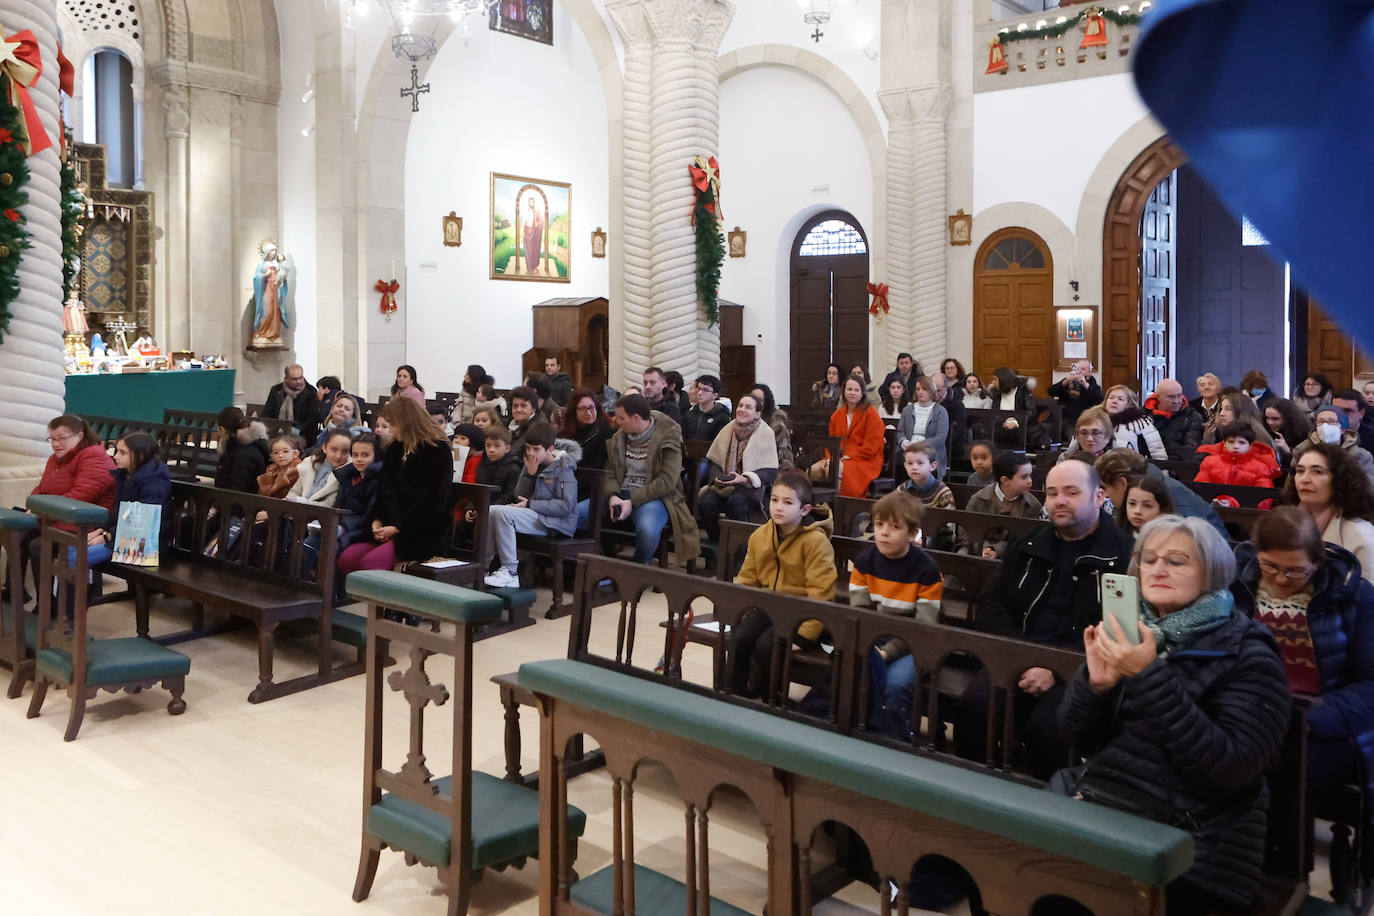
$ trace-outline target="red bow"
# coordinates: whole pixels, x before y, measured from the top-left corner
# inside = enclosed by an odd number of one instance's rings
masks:
[[[715,216],[723,216],[719,208],[721,185],[720,170],[715,156],[708,159],[696,157],[695,162],[689,166],[689,171],[698,194],[708,196],[704,206],[707,212]]]
[[[0,70],[6,81],[6,90],[9,103],[22,110],[24,135],[18,138],[19,144],[28,156],[51,147],[52,143],[43,127],[28,89],[37,81],[42,71],[41,57],[37,40],[31,31],[26,29],[5,38],[3,46],[0,50]]]
[[[74,67],[63,51],[59,44],[57,55],[59,70],[59,90],[70,97],[74,95],[74,82],[75,76]]]
[[[880,323],[883,315],[889,312],[890,308],[887,297],[889,290],[888,284],[869,282],[866,287],[867,292],[873,296],[872,302],[868,310]]]
[[[378,279],[374,285],[374,290],[382,294],[380,302],[380,312],[386,316],[387,320],[391,320],[391,315],[399,309],[395,299],[395,294],[400,288],[399,282],[393,278],[390,282]]]

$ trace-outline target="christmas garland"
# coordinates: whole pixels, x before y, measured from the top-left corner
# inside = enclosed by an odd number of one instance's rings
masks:
[[[997,37],[1004,43],[1027,40],[1056,38],[1060,37],[1076,26],[1088,15],[1099,15],[1108,22],[1118,26],[1126,26],[1138,24],[1143,18],[1138,14],[1122,13],[1112,10],[1089,7],[1062,22],[1035,29],[1001,31]]]
[[[720,181],[718,164],[714,157],[707,159],[698,156],[689,169],[696,192],[693,214],[697,269],[696,285],[699,299],[702,305],[709,327],[718,325],[720,315],[718,297],[722,266],[726,253],[726,244],[721,228],[722,215],[719,203]]]
[[[28,204],[29,196],[25,188],[30,180],[26,153],[17,137],[25,137],[22,113],[18,107],[0,103],[0,342],[8,331],[11,314],[10,306],[21,290],[17,275],[22,250],[32,247],[20,208]]]
[[[84,195],[77,187],[76,172],[72,148],[70,142],[66,145],[61,170],[61,224],[63,271],[63,302],[67,301],[77,295],[77,274],[80,255],[80,226],[85,207]]]

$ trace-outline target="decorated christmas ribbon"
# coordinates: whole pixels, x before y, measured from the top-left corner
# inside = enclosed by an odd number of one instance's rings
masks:
[[[721,193],[721,182],[719,166],[715,157],[705,158],[698,156],[689,168],[695,187],[699,195],[707,195],[705,211],[723,220],[723,214],[719,204]]]
[[[42,72],[41,56],[37,40],[31,31],[26,29],[0,40],[0,74],[5,81],[7,98],[10,104],[21,110],[20,130],[15,133],[15,140],[28,156],[51,147],[52,143],[44,129],[29,91]],[[0,27],[0,36],[5,33]]]
[[[866,289],[873,298],[868,310],[870,314],[874,316],[880,325],[883,316],[891,310],[887,297],[889,290],[889,285],[880,283],[868,282]]]
[[[374,290],[382,294],[380,301],[380,310],[389,322],[393,314],[399,309],[395,299],[395,294],[399,291],[400,285],[398,281],[393,279],[389,282],[379,279],[374,285]]]

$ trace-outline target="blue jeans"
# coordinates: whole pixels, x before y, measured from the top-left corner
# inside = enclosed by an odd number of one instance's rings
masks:
[[[915,668],[914,659],[910,653],[887,663],[886,680],[884,695],[884,704],[888,710],[905,721],[909,720],[914,693]]]
[[[94,567],[109,560],[112,554],[110,548],[104,544],[94,546],[88,546],[87,551],[88,567]],[[76,548],[68,548],[67,555],[67,562],[69,567],[74,566],[76,562]]]
[[[489,519],[494,526],[498,553],[502,566],[512,574],[518,570],[517,533],[547,535],[552,531],[543,521],[540,515],[533,509],[511,505],[500,505],[490,507]]]
[[[663,532],[669,521],[668,511],[662,500],[653,500],[644,503],[633,509],[628,521],[635,527],[635,544],[634,561],[643,564],[649,564],[657,551]]]

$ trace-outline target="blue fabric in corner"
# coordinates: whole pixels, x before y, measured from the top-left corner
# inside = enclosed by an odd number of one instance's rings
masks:
[[[1291,262],[1295,282],[1311,290],[1325,310],[1369,351],[1374,351],[1374,309],[1369,308],[1367,279],[1359,268],[1368,257],[1369,208],[1374,192],[1374,79],[1369,78],[1374,54],[1374,0],[1160,0],[1146,14],[1134,55],[1135,81],[1144,101],[1236,217],[1247,216],[1274,246],[1276,259]]]

